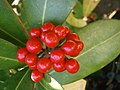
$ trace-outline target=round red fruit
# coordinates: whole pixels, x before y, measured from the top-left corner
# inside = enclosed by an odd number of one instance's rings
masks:
[[[69,40],[65,42],[64,42],[62,46],[61,47],[65,54],[72,56],[76,56],[73,54],[77,52],[74,51],[77,49],[77,45],[75,41]]]
[[[79,36],[75,33],[71,33],[66,36],[66,40],[70,40],[79,41],[80,40]]]
[[[38,38],[40,36],[41,32],[42,31],[38,28],[32,28],[30,31],[30,35],[31,37]]]
[[[50,55],[50,60],[54,63],[58,63],[64,61],[65,55],[63,51],[61,50],[53,50]]]
[[[53,67],[56,72],[63,72],[65,69],[65,61],[59,63],[55,63],[54,62]]]
[[[43,76],[43,73],[39,72],[38,70],[34,70],[31,74],[31,79],[35,82],[40,82],[38,81],[42,80]]]
[[[66,34],[66,28],[63,26],[60,25],[54,28],[56,29],[54,29],[55,33],[59,36],[58,37],[61,39],[65,38]]]
[[[56,34],[55,33],[50,31],[51,32],[47,32],[45,35],[45,37],[44,42],[47,47],[52,48],[58,45],[59,41],[59,40]]]
[[[28,52],[26,48],[21,48],[19,49],[18,50],[16,56],[19,62],[25,62],[25,58],[28,53]]]
[[[75,41],[77,44],[77,49],[78,51],[82,51],[84,47],[84,43],[81,41]]]
[[[40,41],[36,38],[32,38],[28,40],[26,44],[26,46],[27,50],[31,53],[37,53],[42,49],[42,45]]]
[[[43,24],[41,28],[42,32],[49,31],[53,31],[55,27],[54,24],[50,23],[52,22],[48,22],[44,24]]]
[[[74,74],[74,73],[78,72],[79,68],[80,68],[79,64],[76,60],[71,58],[71,59],[66,60],[66,65],[65,63],[66,70],[70,73]]]
[[[37,69],[37,65],[35,64],[33,65],[29,65],[29,68],[32,70],[36,70]]]
[[[71,33],[71,32],[70,28],[65,26],[66,35],[70,33]]]
[[[45,39],[46,34],[50,31],[44,31],[46,32],[42,32],[40,36],[40,38],[44,43]]]
[[[28,54],[25,59],[26,64],[30,66],[36,64],[38,60],[37,56],[34,54]]]
[[[50,59],[49,59],[45,57],[44,57],[40,59],[37,64],[37,68],[39,72],[44,73],[45,73],[50,70],[51,66],[51,62]]]

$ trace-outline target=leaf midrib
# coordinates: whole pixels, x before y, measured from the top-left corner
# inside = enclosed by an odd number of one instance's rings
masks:
[[[18,90],[19,87],[25,76],[26,76],[30,69],[28,69],[21,79],[18,83],[18,84],[15,89],[16,90]]]
[[[118,32],[112,36],[102,42],[101,42],[97,44],[91,48],[87,50],[82,53],[77,57],[76,58],[80,57],[92,50],[99,46],[100,45],[101,45],[108,41],[112,39],[118,35],[120,34],[120,31]],[[55,72],[54,70],[49,73],[50,74],[51,74]]]
[[[112,39],[118,35],[119,33],[120,35],[120,32],[117,32],[117,33],[107,39],[102,42],[101,42],[87,50],[82,53],[77,57],[76,58],[80,57],[85,54],[97,47]]]
[[[49,0],[45,0],[43,11],[42,22],[42,24],[44,24],[45,14],[47,5],[47,1]]]
[[[18,62],[18,60],[9,58],[7,57],[0,56],[0,59],[4,59],[10,61]]]
[[[1,28],[0,29],[0,30],[9,36],[13,38],[17,41],[23,45],[25,45],[25,43],[16,38]]]

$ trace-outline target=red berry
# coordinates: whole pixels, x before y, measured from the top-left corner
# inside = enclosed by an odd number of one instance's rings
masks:
[[[71,59],[66,60],[66,66],[65,64],[66,69],[68,72],[73,74],[77,72],[78,71],[80,67],[78,62],[74,59],[71,58]]]
[[[84,47],[84,43],[81,41],[75,41],[77,44],[77,49],[78,51],[82,51]]]
[[[45,57],[44,57],[40,59],[37,64],[37,68],[39,72],[44,73],[45,73],[50,70],[51,66],[51,62],[50,59],[49,59]]]
[[[61,50],[53,50],[50,55],[50,60],[54,63],[58,63],[63,61],[65,57],[65,55],[63,51]]]
[[[46,22],[48,23],[43,24],[41,28],[42,32],[49,31],[53,31],[55,26],[53,26],[55,25],[50,22]]]
[[[67,40],[71,40],[78,41],[80,40],[79,36],[75,33],[71,33],[67,35],[66,38]]]
[[[72,56],[76,56],[73,54],[77,52],[74,51],[77,49],[77,45],[75,41],[69,40],[65,42],[64,42],[62,46],[61,47],[65,54]]]
[[[44,43],[45,39],[46,34],[50,31],[44,31],[46,32],[42,32],[40,36],[40,38]]]
[[[29,65],[29,68],[32,70],[36,70],[37,69],[37,65],[35,64],[33,65]]]
[[[56,29],[54,29],[55,33],[59,36],[58,37],[61,39],[65,38],[66,34],[66,30],[64,26],[60,26],[60,25],[54,28]]]
[[[25,58],[28,53],[28,52],[26,48],[21,48],[19,49],[18,50],[16,56],[19,62],[25,62]]]
[[[47,47],[52,48],[58,45],[59,41],[59,40],[57,36],[54,32],[47,32],[45,35],[45,37],[44,42]]]
[[[25,59],[26,64],[31,66],[32,65],[36,64],[38,60],[37,56],[34,54],[28,54]]]
[[[65,26],[66,35],[72,32],[71,31],[68,27]]]
[[[26,46],[27,50],[31,53],[37,53],[42,49],[42,45],[40,41],[36,38],[32,38],[28,40],[26,44]]]
[[[43,73],[39,72],[38,70],[34,70],[31,74],[31,79],[35,82],[40,82],[38,81],[42,80],[43,76]]]
[[[39,37],[41,32],[39,28],[32,28],[30,31],[30,36],[36,38],[38,38]]]
[[[63,72],[65,69],[65,61],[59,63],[55,63],[54,62],[53,67],[56,72]]]

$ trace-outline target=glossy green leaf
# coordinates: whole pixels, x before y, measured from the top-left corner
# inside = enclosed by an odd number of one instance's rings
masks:
[[[99,3],[101,0],[83,0],[83,16],[84,16],[88,17],[96,7]]]
[[[76,4],[76,5],[73,10],[74,10],[74,16],[77,18],[82,18],[83,16],[83,7],[80,1],[79,0]]]
[[[36,83],[36,90],[63,90],[62,86],[53,78],[49,75],[47,73],[46,75],[40,82]]]
[[[11,77],[6,81],[4,81],[6,82],[0,85],[0,90],[34,90],[33,87],[34,89],[34,84],[31,79],[30,76],[31,73],[29,69],[25,69],[17,73]]]
[[[48,22],[53,22],[55,25],[62,24],[65,20],[73,7],[77,0],[22,0],[23,6],[23,8],[21,8],[21,18],[25,25],[27,26],[29,25],[30,27],[28,28],[36,27],[40,27],[43,23]]]
[[[95,22],[91,24],[90,24],[84,28],[83,28],[80,30],[75,29],[74,31],[79,35],[81,39],[84,43],[85,46],[83,51],[81,52],[79,56],[76,57],[76,58],[80,64],[81,68],[76,74],[70,74],[67,72],[66,71],[62,73],[56,73],[55,71],[51,71],[50,73],[59,83],[64,84],[70,83],[76,81],[85,77],[93,73],[102,68],[113,60],[114,60],[115,57],[119,55],[120,51],[120,21],[118,20],[102,20]]]
[[[8,70],[0,70],[0,86],[2,84],[10,77],[9,72]]]
[[[17,15],[15,14],[7,1],[8,0],[0,0],[0,14],[1,12],[0,17],[0,34],[4,33],[4,35],[0,35],[0,39],[1,38],[5,39],[17,45],[21,46],[25,45],[24,43],[26,42],[27,38],[27,37],[24,30],[25,28],[23,24],[21,22]],[[9,38],[10,36],[10,40]]]
[[[2,68],[2,70],[14,68],[18,67],[23,66],[23,64],[19,62],[16,58],[16,53],[18,48],[16,46],[9,42],[2,39],[0,39],[0,71]]]

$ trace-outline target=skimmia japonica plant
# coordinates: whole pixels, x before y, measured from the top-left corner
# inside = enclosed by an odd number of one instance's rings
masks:
[[[76,81],[81,79],[95,72],[111,62],[119,55],[120,51],[120,20],[97,20],[91,23],[87,23],[89,19],[93,21],[94,17],[90,15],[99,2],[99,0],[94,2],[90,0],[31,0],[19,0],[18,4],[14,4],[16,0],[1,0],[0,3],[0,90],[65,90],[62,86]],[[92,3],[92,6],[88,6],[88,3]]]

